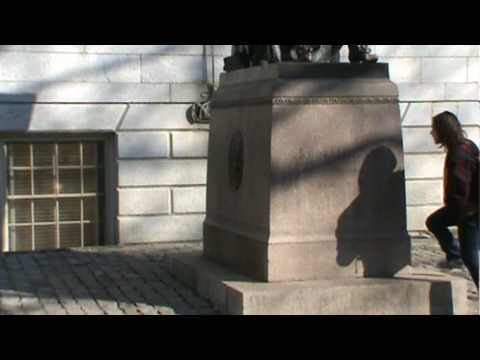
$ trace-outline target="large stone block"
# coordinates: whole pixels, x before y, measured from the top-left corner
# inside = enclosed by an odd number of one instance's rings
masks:
[[[30,131],[48,131],[52,132],[65,131],[80,131],[84,132],[97,131],[115,131],[126,109],[126,105],[102,105],[80,104],[38,104],[34,105],[24,104],[0,104],[0,129],[3,131],[15,131],[19,132]]]
[[[448,83],[447,82],[446,87],[445,99],[448,100],[466,101],[471,100],[476,101],[480,100],[479,93],[479,82],[472,83],[463,83],[462,84]]]
[[[114,83],[94,83],[50,82],[46,81],[44,82],[0,82],[0,102],[14,102],[31,103],[33,95],[37,102],[54,103],[145,103],[166,102],[170,101],[170,88],[169,84],[136,84]]]
[[[394,57],[467,57],[472,57],[479,56],[479,45],[376,45],[375,50],[379,56]]]
[[[389,60],[389,64],[391,71],[391,77],[392,81],[397,82],[421,82],[421,74],[422,66],[421,59],[411,58],[400,58],[398,59],[393,59]]]
[[[206,98],[201,95],[203,94],[207,94],[207,88],[205,84],[201,83],[171,83],[171,102],[176,103],[188,103],[204,101]]]
[[[458,117],[460,121],[463,125],[467,125],[480,126],[480,102],[463,102],[459,104]]]
[[[170,154],[170,137],[168,132],[147,132],[143,133],[137,132],[126,133],[122,132],[118,134],[118,142],[119,158],[167,158]]]
[[[119,189],[119,213],[121,216],[128,215],[161,215],[170,213],[170,190],[162,188],[158,189],[145,189]]]
[[[443,177],[444,162],[445,156],[444,154],[406,154],[405,157],[405,174],[407,179],[435,178],[440,179]]]
[[[198,132],[176,132],[172,133],[172,157],[201,157],[206,158],[208,154],[208,132],[200,131]]]
[[[208,129],[208,126],[204,125],[192,125],[188,122],[186,113],[191,105],[169,104],[153,104],[147,105],[137,104],[135,105],[131,105],[120,128],[122,130],[177,130]]]
[[[0,81],[36,81],[65,82],[69,81],[74,82],[120,82],[139,83],[141,79],[140,76],[140,59],[138,56],[112,55],[76,54],[60,53],[32,53],[27,56],[23,53],[11,52],[4,52],[0,58]]]
[[[165,83],[179,83],[198,82],[206,80],[206,74],[207,59],[202,56],[166,56],[144,55],[142,58],[142,82]]]
[[[467,59],[443,58],[427,58],[423,59],[422,76],[422,81],[428,83],[442,82],[443,83],[450,83],[467,82]]]
[[[476,57],[478,58],[469,58],[468,61],[468,81],[471,82],[480,82],[480,58]]]
[[[442,83],[400,83],[398,84],[400,99],[402,101],[441,101],[445,100],[445,85]]]
[[[402,126],[417,126],[422,125],[427,126],[431,126],[432,116],[432,103],[406,103],[404,111],[402,113]]]
[[[85,51],[86,45],[0,45],[0,51],[14,51],[35,52],[68,53],[81,53]]]
[[[199,55],[203,54],[205,45],[86,45],[86,53],[105,54],[171,54],[194,55]]]
[[[122,244],[161,242],[190,241],[197,241],[201,239],[202,235],[202,227],[203,215],[180,215],[176,216],[151,216],[119,217],[119,227],[120,231],[119,236],[121,245]]]
[[[206,160],[119,160],[119,186],[150,186],[173,185],[202,185],[206,184]]]
[[[443,202],[443,180],[412,180],[406,182],[407,206],[416,205],[440,206]]]
[[[192,188],[188,188],[179,188],[173,189],[173,209],[174,213],[204,213],[206,210],[206,187],[196,187]]]
[[[387,65],[376,66],[280,64],[234,72],[224,76],[213,101],[208,170],[207,216],[204,232],[204,248],[206,257],[262,281],[276,281],[345,278],[359,276],[385,276],[398,270],[410,262],[410,243],[406,230],[405,193],[402,140],[397,87],[388,80]]]
[[[402,124],[405,128],[410,127],[431,127],[432,117],[444,111],[450,111],[456,114],[464,127],[474,126],[480,126],[480,103],[473,101],[444,102],[436,102],[432,103],[428,102],[420,103],[413,103],[407,102],[401,104]]]
[[[417,153],[422,152],[437,153],[441,153],[444,151],[439,146],[435,144],[430,133],[431,131],[431,126],[426,126],[422,128],[414,127],[416,128],[405,127],[403,128],[404,150],[407,153]]]

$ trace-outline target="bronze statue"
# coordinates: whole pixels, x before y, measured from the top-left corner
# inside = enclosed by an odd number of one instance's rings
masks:
[[[232,45],[232,56],[225,59],[225,71],[229,72],[234,70],[267,64],[281,62],[282,60],[282,50],[280,45]]]
[[[232,55],[224,59],[224,71],[229,72],[240,69],[264,65],[272,63],[289,62],[314,63],[338,63],[340,59],[340,51],[344,45],[232,45]],[[193,104],[187,111],[187,118],[190,123],[207,124],[211,118],[210,109],[210,98],[214,91],[212,84],[203,102]],[[377,63],[378,57],[371,53],[371,49],[366,45],[348,45],[349,51],[349,61],[352,63]]]
[[[224,70],[228,72],[240,69],[272,63],[287,62],[324,63],[334,63],[339,62],[339,55],[341,48],[345,45],[232,45],[232,56],[225,59],[225,66]],[[379,60],[376,55],[371,53],[371,49],[366,45],[348,45],[349,49],[349,61],[352,63],[375,63]]]
[[[377,63],[378,59],[377,55],[373,54],[371,50],[368,45],[348,45],[349,51],[349,61],[352,63]],[[335,45],[334,47],[339,51],[345,45]]]

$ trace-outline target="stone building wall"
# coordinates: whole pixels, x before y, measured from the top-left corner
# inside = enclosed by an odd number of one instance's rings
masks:
[[[0,45],[0,134],[75,133],[106,133],[117,134],[114,160],[118,169],[117,187],[110,190],[117,194],[117,235],[119,243],[136,243],[157,241],[201,240],[205,201],[206,166],[208,126],[191,126],[185,115],[191,103],[200,100],[206,81],[212,81],[214,72],[218,78],[224,55],[230,52],[229,46],[191,45]]]
[[[116,189],[111,189],[117,196],[117,230],[119,243],[139,243],[157,241],[201,240],[205,205],[208,126],[188,124],[185,114],[190,104],[200,100],[208,82],[216,81],[223,66],[223,57],[231,52],[229,45],[0,45],[0,134],[35,134],[96,133],[115,134],[114,164],[118,175]],[[480,107],[479,103],[480,55],[479,45],[374,45],[382,60],[390,62],[392,79],[399,85],[405,144],[409,229],[421,231],[426,214],[441,203],[442,152],[431,143],[429,128],[432,114],[448,109],[458,113],[473,141],[480,142]]]
[[[400,94],[407,184],[408,226],[411,231],[423,230],[426,217],[433,211],[442,205],[443,191],[442,184],[444,152],[432,143],[430,133],[431,117],[447,109],[457,114],[470,138],[480,146],[480,94],[479,90],[480,74],[480,45],[375,45],[374,49],[380,57],[380,61],[390,62],[391,79],[399,85]]]

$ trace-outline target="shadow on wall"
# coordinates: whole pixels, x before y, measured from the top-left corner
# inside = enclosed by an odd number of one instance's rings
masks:
[[[6,94],[0,94],[0,144],[5,140],[3,135],[14,132],[27,132],[30,127],[33,105],[36,100],[36,96],[33,94],[18,94],[14,95]],[[5,184],[5,178],[2,174],[6,174],[6,165],[3,145],[0,148],[0,204],[2,204],[6,196],[6,192],[7,184]],[[4,228],[4,221],[5,217],[4,210],[5,206],[0,206],[0,229]],[[0,233],[0,252],[4,249],[3,237]]]
[[[0,133],[11,132],[27,132],[30,128],[34,103],[36,102],[36,95],[31,93],[17,94],[0,94]]]
[[[410,264],[410,243],[406,228],[405,171],[396,171],[397,161],[393,152],[386,146],[382,145],[375,148],[368,153],[361,167],[358,181],[359,195],[342,214],[339,219],[336,232],[337,242],[337,263],[341,266],[348,266],[354,261],[359,261],[363,266],[363,276],[390,277],[406,266]]]

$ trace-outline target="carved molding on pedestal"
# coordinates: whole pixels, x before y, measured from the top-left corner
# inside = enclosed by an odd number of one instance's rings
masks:
[[[232,101],[226,100],[214,101],[211,106],[213,108],[225,108],[243,106],[265,105],[269,104],[274,105],[289,105],[293,106],[314,105],[352,105],[375,104],[395,104],[399,103],[399,99],[396,97],[376,97],[371,96],[367,97],[283,97],[267,98],[247,99]]]
[[[346,105],[369,104],[394,104],[398,103],[398,98],[394,97],[311,97],[313,98],[305,97],[298,98],[284,97],[273,98],[272,104],[277,105],[328,105],[335,104]]]

